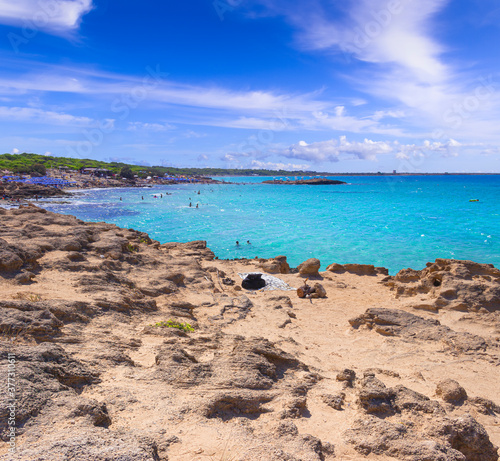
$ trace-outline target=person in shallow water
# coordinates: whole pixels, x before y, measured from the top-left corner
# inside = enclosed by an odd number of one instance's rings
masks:
[[[236,241],[236,246],[239,246],[239,241]]]
[[[251,244],[252,243],[248,240],[247,239],[247,244]]]

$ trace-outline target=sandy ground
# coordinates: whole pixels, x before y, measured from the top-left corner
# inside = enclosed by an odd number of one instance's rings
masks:
[[[216,270],[222,271],[238,285],[242,284],[238,273],[261,271],[258,261],[226,261],[197,258],[206,280],[212,287],[188,284],[174,293],[156,297],[157,310],[150,312],[105,312],[84,323],[69,322],[61,328],[62,336],[56,340],[71,357],[99,368],[101,382],[80,389],[78,398],[105,401],[113,422],[106,430],[121,438],[131,433],[148,434],[163,441],[160,459],[172,461],[233,460],[246,459],[250,444],[271,437],[280,421],[277,417],[279,405],[286,393],[269,404],[271,411],[243,417],[207,418],[192,411],[192,401],[200,401],[218,390],[207,387],[179,387],[158,378],[158,359],[162,346],[172,343],[173,338],[147,333],[147,326],[172,318],[173,302],[187,302],[194,306],[194,318],[179,318],[197,327],[188,337],[198,340],[220,331],[228,337],[265,338],[307,366],[308,370],[287,370],[285,378],[299,382],[314,381],[307,394],[307,408],[300,417],[292,419],[300,434],[309,434],[335,446],[335,459],[346,460],[374,459],[381,460],[395,459],[384,454],[364,456],[345,440],[345,433],[361,415],[357,392],[348,390],[335,378],[343,369],[353,369],[360,378],[367,371],[373,371],[386,386],[402,385],[440,402],[452,418],[468,413],[484,426],[493,445],[500,445],[500,414],[481,414],[470,404],[454,405],[443,402],[436,394],[436,386],[444,377],[456,380],[466,390],[469,397],[483,397],[500,404],[499,386],[500,378],[499,360],[495,349],[488,353],[462,354],[451,351],[442,342],[383,335],[363,327],[353,329],[348,321],[363,314],[369,308],[400,309],[426,319],[436,319],[453,330],[478,335],[495,344],[499,341],[498,324],[482,321],[482,312],[467,316],[462,312],[443,309],[436,313],[412,309],[408,298],[397,298],[383,282],[385,275],[364,276],[323,272],[317,280],[326,289],[327,297],[323,299],[299,299],[295,291],[260,291],[238,290],[220,283]],[[38,262],[45,269],[37,273],[35,285],[18,285],[8,278],[0,278],[1,299],[8,300],[35,297],[44,300],[95,302],[96,293],[79,291],[79,272],[62,272],[57,266],[67,252],[56,250],[44,255]],[[244,295],[252,302],[245,318],[214,320],[226,300],[237,299]],[[54,421],[49,410],[40,414],[30,427],[43,427],[51,421],[55,435],[73,430],[80,423],[73,418],[64,418]],[[212,340],[207,340],[207,347],[202,349],[186,341],[185,349],[196,356],[197,364],[210,363],[225,351]],[[346,394],[343,410],[334,410],[323,401],[324,394],[339,394],[343,390]],[[29,433],[31,429],[17,439],[20,448],[36,445],[43,437]],[[274,274],[296,290],[305,280],[297,274]],[[100,255],[88,253],[86,264],[98,266],[104,260]],[[401,414],[393,417],[402,424],[412,420],[413,415]],[[6,444],[1,444],[0,459],[8,459]],[[36,344],[28,339],[16,338],[17,344]],[[115,359],[121,353],[127,360]],[[297,459],[316,459],[297,455]],[[137,274],[133,280],[142,281]],[[66,414],[63,407],[57,411]]]

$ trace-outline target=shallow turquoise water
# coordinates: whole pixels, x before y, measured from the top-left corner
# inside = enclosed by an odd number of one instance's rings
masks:
[[[219,258],[268,257],[285,254],[293,267],[310,257],[321,259],[323,269],[329,264],[355,262],[387,267],[392,275],[403,267],[424,268],[426,262],[441,258],[469,259],[479,262],[492,263],[500,268],[500,176],[353,177],[340,179],[350,184],[334,186],[292,186],[259,184],[264,178],[225,178],[239,184],[221,185],[178,185],[139,189],[117,189],[86,191],[67,204],[45,203],[45,207],[53,211],[74,215],[86,221],[108,221],[127,228],[132,227],[149,233],[151,237],[161,242],[174,241],[205,240]],[[152,197],[162,193],[164,198]],[[468,202],[477,198],[481,202]]]

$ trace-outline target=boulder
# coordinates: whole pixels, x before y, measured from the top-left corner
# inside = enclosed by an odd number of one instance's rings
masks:
[[[343,265],[335,263],[328,265],[326,270],[330,272],[344,273],[345,271],[345,269]]]
[[[465,390],[457,381],[450,379],[446,379],[439,382],[436,389],[436,395],[440,396],[443,400],[449,403],[459,404],[467,399],[467,394]]]
[[[263,271],[268,273],[275,274],[281,273],[282,274],[286,274],[290,273],[290,267],[287,261],[286,256],[278,256],[268,260],[263,261],[260,266]]]
[[[271,274],[276,274],[280,273],[280,270],[281,266],[280,262],[274,259],[269,259],[271,260],[267,260],[262,263],[261,262],[260,268],[265,272]]]
[[[274,260],[280,263],[280,273],[282,274],[286,274],[290,273],[290,267],[288,263],[287,264],[287,260],[286,256],[281,255],[275,257]]]
[[[298,266],[299,274],[302,276],[311,276],[315,277],[319,276],[319,272],[318,272],[321,264],[319,259],[314,258],[310,258],[302,263]]]

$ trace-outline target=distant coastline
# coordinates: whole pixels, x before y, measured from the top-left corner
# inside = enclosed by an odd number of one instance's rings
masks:
[[[500,173],[382,173],[384,172],[376,173],[336,173],[300,172],[296,172],[296,174],[289,174],[283,175],[276,172],[275,176],[292,177],[299,177],[303,176],[307,177],[312,176],[330,177],[339,176],[500,176]],[[210,177],[245,177],[250,176],[247,174],[218,174],[214,175]],[[265,175],[255,174],[254,177],[269,177],[269,175]]]

